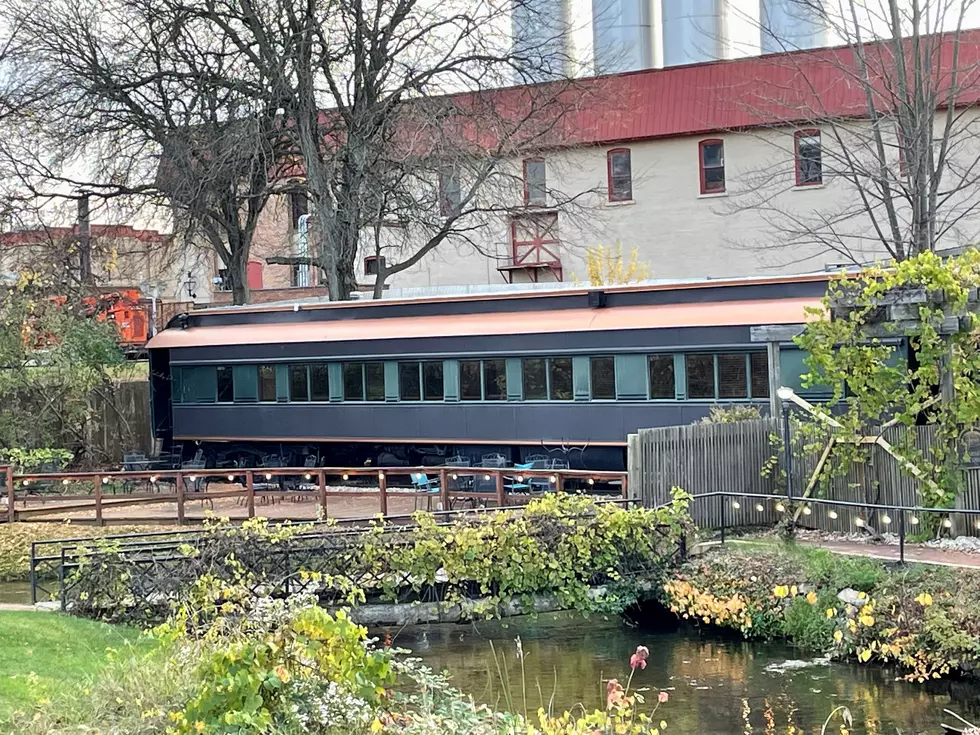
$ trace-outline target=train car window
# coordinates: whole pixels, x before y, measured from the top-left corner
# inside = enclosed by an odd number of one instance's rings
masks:
[[[275,366],[270,365],[263,365],[258,366],[259,384],[259,400],[262,402],[275,402],[277,399]]]
[[[459,363],[460,373],[460,398],[465,401],[482,400],[481,375],[481,365],[480,361],[462,361]]]
[[[546,400],[548,396],[547,375],[547,360],[542,358],[523,359],[523,392],[525,400]]]
[[[234,392],[233,369],[229,366],[219,366],[217,369],[217,401],[220,403],[230,403],[234,401]]]
[[[718,394],[720,398],[748,398],[748,370],[747,357],[745,353],[738,353],[734,354],[721,354],[717,355],[718,367]]]
[[[385,388],[384,363],[365,363],[365,397],[367,401],[385,401]]]
[[[675,395],[674,355],[654,355],[649,357],[649,376],[650,398],[655,399],[673,399]]]
[[[714,373],[714,355],[687,355],[686,364],[688,397],[694,399],[715,399]]]
[[[591,381],[591,399],[603,400],[616,399],[615,362],[613,357],[594,357],[590,359]]]
[[[506,371],[506,361],[501,359],[483,361],[484,400],[493,401],[497,401],[506,400],[507,396]]]
[[[751,395],[755,398],[765,398],[769,397],[769,381],[768,358],[767,353],[759,352],[750,354],[750,365]]]
[[[420,375],[420,363],[416,361],[412,362],[401,362],[398,364],[399,374],[399,400],[406,401],[419,401],[422,397],[422,389]]]
[[[442,361],[428,361],[422,363],[423,397],[424,401],[440,401],[444,399],[444,382],[443,365]]]
[[[289,395],[290,401],[297,402],[308,402],[310,398],[309,390],[308,365],[289,365]]]
[[[364,401],[364,376],[363,371],[364,367],[363,363],[343,363],[343,396],[345,401]]]
[[[311,400],[316,401],[329,401],[329,370],[327,364],[319,363],[310,365],[310,376]]]
[[[572,362],[571,358],[550,358],[549,361],[549,396],[551,400],[573,400],[573,393]]]

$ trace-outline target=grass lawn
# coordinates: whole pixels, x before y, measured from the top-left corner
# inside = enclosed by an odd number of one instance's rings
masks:
[[[4,723],[14,711],[27,709],[63,686],[87,686],[87,681],[101,670],[108,660],[107,647],[119,649],[138,638],[140,632],[131,628],[104,624],[55,613],[0,611],[0,732],[5,730]]]

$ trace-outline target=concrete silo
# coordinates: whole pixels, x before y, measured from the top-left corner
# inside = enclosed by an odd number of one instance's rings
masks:
[[[512,13],[512,26],[515,60],[520,68],[517,82],[543,82],[562,78],[568,74],[571,61],[569,15],[568,0],[515,0]]]
[[[726,3],[722,0],[662,0],[663,66],[669,66],[705,62],[724,58],[726,31],[725,17]]]
[[[650,68],[654,66],[653,17],[651,0],[592,0],[592,16],[593,42],[596,74],[605,74]]]

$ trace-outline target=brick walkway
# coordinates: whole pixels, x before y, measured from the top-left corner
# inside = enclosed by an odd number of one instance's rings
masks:
[[[905,561],[910,562],[968,568],[980,568],[980,554],[971,553],[906,544],[905,551]],[[897,545],[877,545],[836,541],[802,541],[798,544],[822,548],[832,552],[852,556],[860,556],[891,561],[899,561],[899,549]]]

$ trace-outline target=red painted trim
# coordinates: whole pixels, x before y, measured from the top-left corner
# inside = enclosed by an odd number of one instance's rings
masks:
[[[822,152],[822,143],[821,130],[810,128],[796,131],[794,134],[794,154],[796,187],[817,186],[822,185],[823,181],[822,162],[821,158],[821,171],[819,181],[806,182],[802,181],[801,172],[801,160],[799,147],[800,139],[804,137],[814,137],[819,138]]]
[[[722,160],[724,161],[724,141],[719,138],[712,138],[699,141],[698,148],[698,156],[700,187],[700,191],[701,195],[708,194],[724,193],[727,189],[727,175],[720,189],[707,190],[706,185],[706,181],[704,159],[704,148],[709,145],[720,144],[722,147]],[[724,170],[724,162],[721,167]]]
[[[632,176],[631,153],[631,149],[622,147],[609,150],[607,153],[607,198],[609,202],[624,201],[630,201],[633,199],[632,190]],[[630,164],[630,196],[627,198],[621,198],[614,195],[612,168],[612,162],[613,154],[625,153],[629,156]]]

